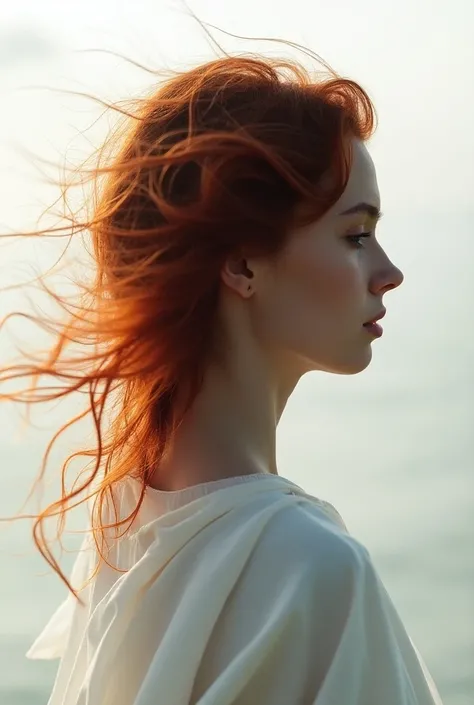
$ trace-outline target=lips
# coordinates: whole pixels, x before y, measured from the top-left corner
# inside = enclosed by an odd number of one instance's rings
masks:
[[[386,313],[386,309],[383,309],[382,311],[365,323],[362,325],[369,325],[376,322],[384,317]]]

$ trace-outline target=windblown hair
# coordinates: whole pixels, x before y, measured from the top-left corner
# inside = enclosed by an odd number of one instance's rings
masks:
[[[84,180],[93,184],[85,219],[68,213],[62,226],[14,236],[88,235],[95,269],[91,282],[76,280],[78,295],[72,303],[50,289],[40,275],[40,285],[66,312],[67,318],[27,317],[56,336],[47,354],[31,363],[0,368],[0,383],[32,376],[32,384],[18,392],[0,394],[0,400],[31,404],[59,399],[79,391],[88,393],[87,409],[60,428],[49,443],[35,487],[43,478],[50,449],[59,435],[74,423],[92,413],[98,443],[68,457],[62,468],[62,496],[34,517],[33,537],[39,551],[78,599],[78,595],[61,570],[44,533],[44,520],[57,516],[61,536],[66,512],[93,497],[92,528],[100,559],[107,560],[103,552],[104,530],[126,525],[122,535],[128,531],[141,506],[148,481],[172,442],[175,432],[200,389],[206,366],[213,355],[225,355],[225,346],[217,337],[216,316],[221,286],[220,269],[230,254],[242,248],[258,257],[278,257],[293,228],[318,220],[338,199],[347,183],[351,166],[351,137],[367,140],[374,130],[375,112],[367,93],[355,82],[330,71],[313,75],[297,61],[251,55],[225,56],[183,72],[174,72],[149,95],[132,100],[128,112],[107,103],[124,114],[119,132],[112,134],[98,152],[100,157],[112,143],[118,146],[106,163],[81,172]],[[117,523],[103,524],[103,501],[114,501],[112,489],[128,475],[137,478],[143,487],[134,513]],[[69,490],[65,487],[66,466],[75,455],[93,458]],[[61,386],[38,388],[38,379],[51,375]],[[105,405],[113,399],[113,413],[107,427],[103,429]],[[65,355],[67,346],[73,342],[83,352],[81,357]]]

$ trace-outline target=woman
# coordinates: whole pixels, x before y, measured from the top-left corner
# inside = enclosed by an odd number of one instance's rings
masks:
[[[383,586],[366,548],[349,534],[336,509],[277,473],[275,429],[294,386],[308,370],[354,375],[368,367],[385,308],[384,295],[401,284],[404,278],[375,238],[381,203],[374,166],[365,144],[374,129],[374,109],[360,85],[331,73],[316,79],[294,61],[225,57],[172,77],[128,115],[110,163],[93,171],[98,196],[90,219],[72,218],[69,230],[89,232],[96,267],[94,279],[57,330],[58,339],[48,360],[28,368],[32,375],[53,374],[64,383],[61,395],[88,387],[98,446],[83,453],[93,457],[93,468],[38,516],[33,533],[38,546],[71,591],[27,654],[32,658],[61,658],[49,705],[426,705],[441,702],[433,682]],[[61,572],[42,533],[43,521],[55,515],[61,520],[74,505],[91,499],[91,525],[69,581]],[[3,396],[32,403],[61,396],[37,394]],[[63,356],[70,340],[83,346],[83,358]],[[111,417],[103,431],[104,407],[112,400]]]

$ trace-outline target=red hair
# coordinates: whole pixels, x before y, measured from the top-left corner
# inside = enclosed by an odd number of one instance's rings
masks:
[[[49,289],[41,275],[40,284],[68,315],[63,319],[26,316],[55,334],[55,342],[44,356],[33,363],[1,368],[0,382],[32,376],[33,384],[19,392],[0,394],[0,399],[30,404],[59,399],[74,392],[88,390],[87,410],[61,427],[49,442],[35,486],[42,480],[52,443],[72,424],[91,413],[97,433],[97,444],[69,456],[62,467],[62,496],[34,517],[33,537],[39,551],[77,597],[54,557],[42,527],[47,518],[57,517],[61,536],[66,512],[94,496],[92,526],[100,558],[106,561],[97,537],[104,539],[105,529],[131,525],[140,508],[149,479],[200,388],[206,366],[217,345],[215,323],[220,287],[220,269],[231,252],[242,246],[255,256],[277,257],[293,227],[319,219],[336,201],[345,189],[351,165],[351,137],[367,140],[374,130],[375,113],[367,93],[357,83],[330,72],[317,78],[296,61],[251,56],[234,58],[227,55],[187,71],[172,74],[152,95],[133,101],[118,133],[110,137],[98,153],[100,158],[108,146],[119,145],[109,162],[81,172],[95,187],[86,205],[91,216],[83,219],[68,213],[65,226],[19,234],[27,237],[88,234],[95,266],[92,281],[76,280],[80,292],[73,303]],[[127,518],[108,525],[101,523],[103,502],[113,499],[112,488],[130,474],[143,484],[137,508]],[[68,462],[78,455],[92,458],[69,491],[64,484]],[[50,374],[62,385],[58,388],[37,388],[38,379]],[[101,428],[106,403],[113,399],[112,418],[106,429]],[[83,356],[66,356],[66,346],[74,341]]]

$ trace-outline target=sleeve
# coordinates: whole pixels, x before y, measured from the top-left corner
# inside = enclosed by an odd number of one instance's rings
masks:
[[[264,566],[256,581],[243,582],[235,592],[205,654],[197,680],[194,703],[201,705],[331,705],[443,705],[428,671],[406,631],[364,547],[350,536],[333,543],[325,556],[321,552],[315,562],[297,560],[288,571],[277,570],[270,564]]]

